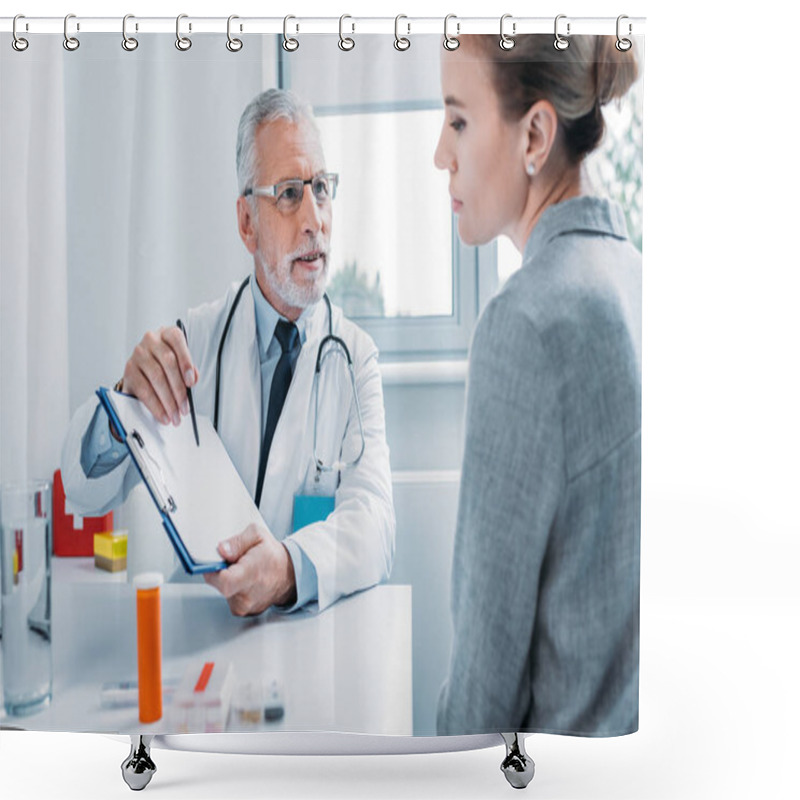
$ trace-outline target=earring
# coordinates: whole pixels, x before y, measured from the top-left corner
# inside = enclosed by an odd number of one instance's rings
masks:
[[[536,167],[535,169],[535,164],[533,162],[529,162],[526,167],[526,172],[529,177],[533,177],[535,175]]]

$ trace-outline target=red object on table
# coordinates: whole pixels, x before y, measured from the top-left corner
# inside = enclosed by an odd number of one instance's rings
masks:
[[[94,534],[114,531],[113,511],[100,517],[80,517],[76,526],[74,515],[65,513],[65,496],[60,469],[54,473],[53,490],[53,554],[57,556],[90,557],[94,555]]]

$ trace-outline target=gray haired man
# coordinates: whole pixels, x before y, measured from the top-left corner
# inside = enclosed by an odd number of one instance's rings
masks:
[[[220,531],[219,553],[229,567],[204,579],[224,595],[234,615],[255,615],[272,606],[289,611],[315,602],[321,610],[346,595],[387,579],[394,556],[395,523],[381,381],[374,341],[323,297],[328,276],[333,203],[339,176],[327,171],[319,133],[310,109],[289,92],[271,89],[254,98],[240,117],[237,146],[238,197],[236,203],[239,234],[253,261],[253,273],[232,285],[224,297],[187,312],[185,337],[176,326],[147,332],[131,354],[116,388],[139,398],[162,424],[182,425],[188,411],[187,388],[192,388],[196,411],[213,419],[226,449],[260,511],[264,522],[239,531]],[[139,477],[123,447],[114,447],[104,416],[92,398],[75,413],[63,450],[62,468],[67,496],[79,513],[94,513],[121,503]],[[320,412],[316,413],[313,389],[317,351],[330,333],[344,342],[354,365],[355,385],[349,379],[320,382]],[[347,468],[320,470],[317,456],[327,465],[347,463]]]

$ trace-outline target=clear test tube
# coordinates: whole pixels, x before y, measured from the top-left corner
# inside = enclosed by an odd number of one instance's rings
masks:
[[[139,700],[139,721],[146,724],[155,722],[162,718],[162,681],[161,672],[162,660],[161,607],[160,588],[163,583],[163,576],[159,573],[142,573],[135,577],[133,583],[136,590],[137,616],[137,645]]]

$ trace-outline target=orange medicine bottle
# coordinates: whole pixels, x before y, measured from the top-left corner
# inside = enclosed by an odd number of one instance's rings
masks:
[[[143,573],[136,576],[133,581],[136,592],[137,614],[137,639],[139,702],[139,720],[143,723],[153,723],[162,718],[162,686],[161,671],[162,653],[160,588],[163,583],[163,576],[159,573]]]

